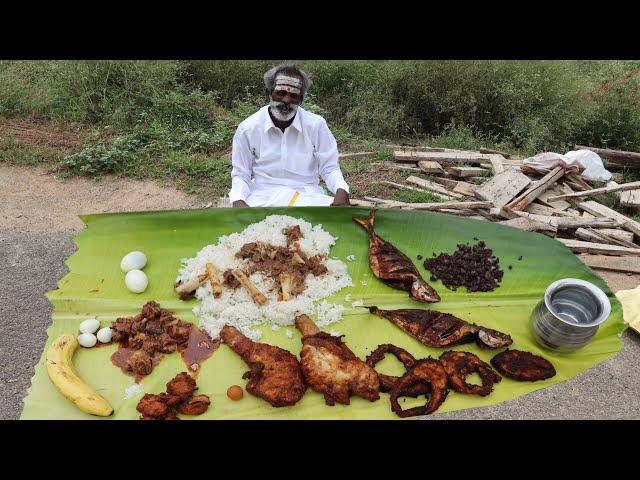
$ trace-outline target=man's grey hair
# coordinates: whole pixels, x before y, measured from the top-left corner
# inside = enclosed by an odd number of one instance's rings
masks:
[[[275,81],[278,74],[282,74],[299,77],[302,81],[301,94],[304,96],[312,83],[307,74],[296,65],[292,63],[284,63],[272,68],[264,74],[264,80],[265,86],[270,94],[275,89]]]

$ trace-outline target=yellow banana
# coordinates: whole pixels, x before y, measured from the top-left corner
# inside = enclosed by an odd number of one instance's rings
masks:
[[[81,410],[86,413],[99,416],[109,416],[113,414],[113,408],[105,399],[81,379],[75,370],[72,359],[78,346],[78,342],[74,335],[64,334],[53,342],[47,352],[45,364],[48,374],[53,384],[65,397],[71,401]]]

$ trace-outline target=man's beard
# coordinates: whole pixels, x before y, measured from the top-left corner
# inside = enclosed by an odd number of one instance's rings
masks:
[[[291,120],[296,114],[298,105],[294,104],[289,104],[272,100],[270,102],[270,111],[277,120],[285,122]]]

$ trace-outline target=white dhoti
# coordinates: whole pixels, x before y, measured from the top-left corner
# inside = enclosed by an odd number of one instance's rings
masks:
[[[258,185],[254,184],[250,195],[247,197],[246,202],[250,207],[313,206],[328,206],[333,203],[334,198],[325,194],[322,188],[318,186],[288,186],[266,185]]]

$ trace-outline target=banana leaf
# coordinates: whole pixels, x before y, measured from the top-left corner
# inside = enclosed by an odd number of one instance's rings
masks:
[[[182,259],[195,256],[202,247],[217,242],[219,236],[239,231],[271,214],[285,214],[304,219],[340,238],[329,254],[346,262],[354,284],[326,300],[346,305],[343,320],[326,328],[338,331],[356,355],[363,359],[382,342],[401,346],[418,358],[437,356],[445,350],[426,347],[387,321],[350,304],[357,300],[384,308],[431,308],[454,314],[460,318],[510,334],[514,340],[512,347],[544,356],[554,364],[558,375],[542,382],[520,382],[504,378],[486,398],[452,392],[436,413],[493,405],[562,382],[593,367],[617,353],[622,348],[621,334],[625,327],[620,304],[602,280],[596,276],[562,244],[545,236],[481,221],[419,211],[378,210],[375,227],[378,234],[406,253],[416,264],[426,280],[441,294],[442,302],[430,306],[412,301],[405,292],[392,289],[373,276],[368,264],[368,237],[364,229],[351,220],[354,215],[367,215],[367,208],[286,208],[216,209],[88,215],[81,217],[88,227],[76,237],[77,251],[66,261],[70,272],[58,282],[58,288],[46,294],[55,308],[45,349],[62,333],[77,333],[79,322],[94,315],[105,326],[120,316],[136,315],[146,301],[155,300],[185,321],[199,322],[192,310],[199,300],[179,301],[172,288]],[[386,392],[374,403],[353,396],[350,405],[327,406],[320,394],[309,389],[301,401],[292,407],[274,408],[262,400],[246,393],[241,401],[231,401],[225,394],[229,386],[247,383],[240,377],[249,368],[224,344],[202,366],[197,380],[199,392],[209,395],[213,403],[204,415],[186,418],[207,419],[395,419]],[[542,350],[533,340],[528,317],[550,282],[569,277],[584,279],[602,287],[612,303],[612,313],[589,345],[573,353],[559,353]],[[453,292],[434,280],[415,257],[455,251],[457,243],[475,243],[475,238],[485,241],[498,257],[505,274],[500,286],[492,292],[468,293],[464,287]],[[135,381],[109,362],[116,345],[87,349],[79,348],[74,357],[77,373],[110,402],[116,411],[110,419],[137,419],[136,406],[142,393],[125,400],[125,389]],[[45,372],[44,351],[23,406],[22,419],[95,419],[77,409],[56,390]],[[119,264],[123,255],[132,250],[143,250],[149,259],[145,270],[151,283],[142,295],[127,291]],[[176,373],[187,370],[178,353],[167,355],[141,383],[144,393],[159,393]],[[284,328],[276,331],[264,325],[262,340],[300,354],[300,333],[292,326],[293,338],[286,337]],[[389,355],[378,366],[381,372],[397,376],[403,372],[401,364]],[[454,349],[473,352],[487,362],[498,352],[467,344]],[[424,403],[424,399],[407,399],[402,408]],[[348,255],[355,255],[355,261],[347,261]]]

